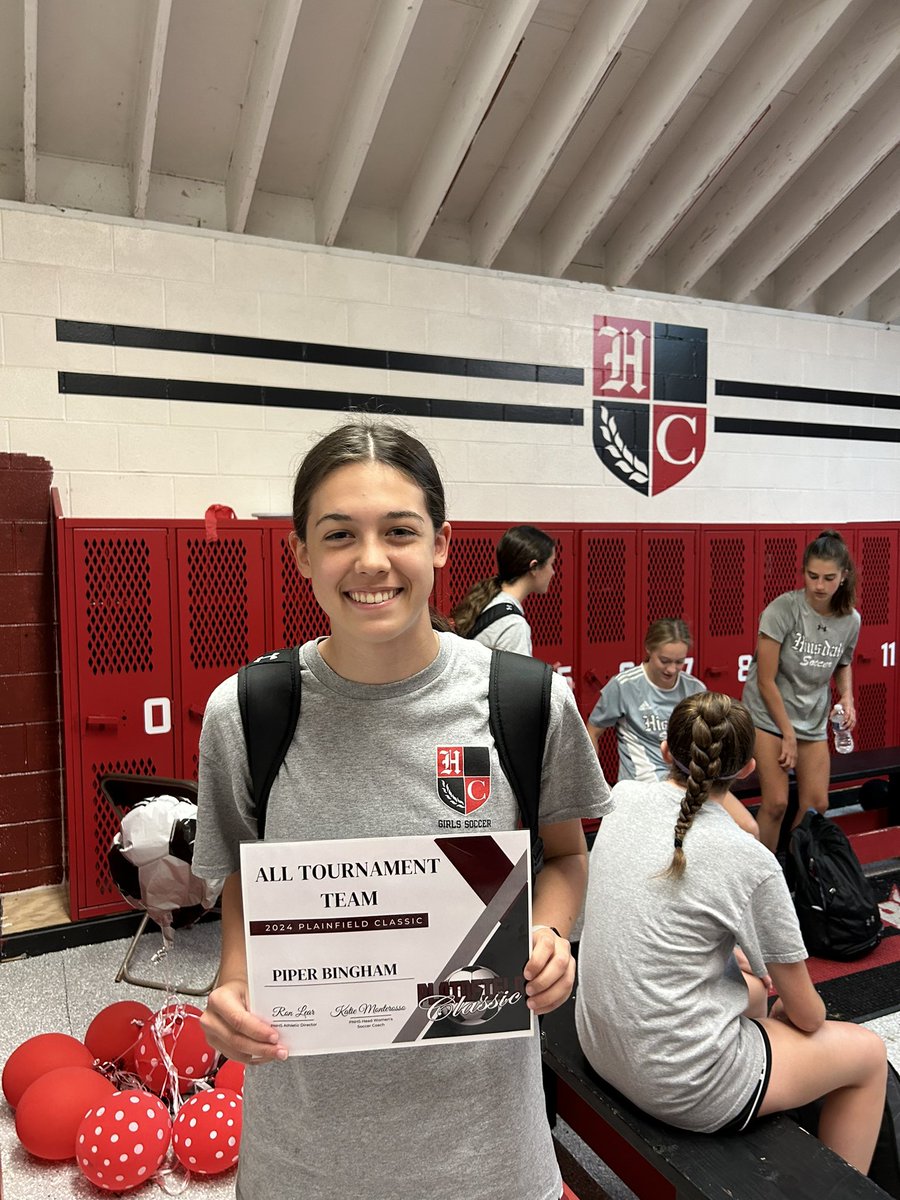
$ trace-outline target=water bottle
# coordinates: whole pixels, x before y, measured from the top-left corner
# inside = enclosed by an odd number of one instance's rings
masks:
[[[845,714],[842,706],[839,702],[832,708],[831,718],[836,753],[845,754],[852,752],[854,748],[854,743],[852,733],[849,729],[844,728]]]

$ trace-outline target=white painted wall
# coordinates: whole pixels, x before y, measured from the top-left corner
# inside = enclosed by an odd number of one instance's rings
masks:
[[[713,379],[724,378],[900,395],[900,328],[675,298],[422,262],[34,208],[0,201],[0,448],[50,459],[68,516],[199,517],[211,502],[231,505],[239,515],[288,510],[292,470],[313,436],[332,427],[339,418],[325,412],[59,394],[57,371],[64,370],[252,383],[584,408],[585,425],[573,428],[444,419],[405,420],[435,450],[448,486],[451,514],[459,519],[680,522],[822,522],[896,520],[900,517],[900,444],[738,436],[711,430],[716,414],[900,428],[900,409],[818,409],[815,405],[731,399],[713,395]],[[592,326],[597,313],[705,327],[709,330],[709,425],[706,454],[689,478],[651,499],[629,489],[603,466],[592,445]],[[553,386],[61,343],[55,337],[55,318],[234,334],[584,367],[585,386]]]

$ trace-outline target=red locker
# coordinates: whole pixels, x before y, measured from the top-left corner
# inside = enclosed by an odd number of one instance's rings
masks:
[[[115,772],[168,776],[177,775],[176,728],[173,718],[173,632],[171,624],[168,534],[165,528],[118,528],[77,526],[67,529],[69,576],[60,583],[69,592],[67,608],[71,621],[69,648],[75,662],[64,662],[68,692],[65,719],[71,906],[73,920],[127,908],[110,878],[106,856],[119,822],[98,788],[101,776]]]
[[[707,527],[700,531],[700,569],[699,618],[694,633],[695,673],[710,690],[720,691],[740,699],[747,666],[756,646],[758,610],[754,586],[754,531],[750,528]]]
[[[267,562],[265,569],[270,609],[269,629],[266,638],[266,650],[298,645],[317,637],[326,636],[330,629],[328,618],[317,603],[310,583],[300,573],[288,541],[292,526],[287,523],[271,527],[268,532]]]
[[[455,606],[476,582],[485,577],[497,574],[496,545],[508,526],[501,523],[480,523],[454,522],[448,560],[438,579],[436,591],[437,606],[445,615],[449,615]]]
[[[687,621],[692,631],[697,631],[697,529],[658,528],[641,530],[639,549],[639,572],[640,590],[636,597],[638,608],[639,637],[641,646],[647,629],[652,621],[664,618],[682,618]],[[693,662],[689,662],[688,669],[693,670]]]
[[[179,702],[176,713],[179,742],[179,777],[197,779],[199,736],[206,702],[214,687],[267,649],[263,571],[263,530],[256,525],[249,527],[240,522],[221,523],[216,540],[207,542],[204,529],[196,526],[176,529],[177,556],[176,625],[179,632],[180,658]]]
[[[802,555],[809,540],[803,528],[791,527],[785,528],[767,527],[759,530],[757,534],[757,559],[758,569],[756,593],[757,599],[757,617],[770,602],[782,593],[802,587]]]
[[[528,596],[524,603],[525,613],[531,627],[534,656],[552,664],[559,663],[561,672],[574,681],[576,652],[575,619],[580,597],[576,563],[576,538],[573,530],[562,530],[549,526],[541,527],[556,540],[556,554],[553,579],[546,594]]]
[[[634,601],[637,591],[637,532],[633,529],[600,529],[579,533],[578,622],[578,672],[576,678],[576,698],[583,716],[588,717],[604,684],[627,664],[639,661],[641,633],[638,629],[637,613]],[[606,779],[613,784],[618,779],[618,756],[614,731],[609,729],[602,734],[599,743],[600,759]]]
[[[861,527],[855,533],[855,557],[859,578],[857,604],[862,620],[859,640],[853,665],[854,691],[858,722],[854,735],[856,747],[862,750],[897,744],[900,739],[898,725],[898,703],[897,641],[900,630],[900,601],[897,596],[900,579],[900,547],[897,528]]]

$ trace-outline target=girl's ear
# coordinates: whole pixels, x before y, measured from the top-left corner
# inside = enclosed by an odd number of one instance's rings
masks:
[[[663,759],[666,763],[671,765],[674,761],[669,748],[667,740],[664,740],[661,744],[661,754]]]
[[[433,567],[440,568],[444,566],[447,560],[452,533],[451,525],[445,521],[435,535]]]
[[[301,574],[306,578],[311,578],[311,569],[307,544],[299,538],[293,529],[289,535],[289,546],[297,564]]]

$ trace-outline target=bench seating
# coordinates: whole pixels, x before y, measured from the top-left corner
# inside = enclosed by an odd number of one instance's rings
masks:
[[[848,755],[831,755],[831,787],[838,783],[851,783],[885,775],[896,787],[900,789],[900,745],[863,751],[853,751]],[[730,791],[740,799],[745,800],[759,797],[759,783],[755,772],[746,779],[736,782]],[[792,775],[789,788],[790,795],[796,797],[796,781]]]
[[[683,1132],[647,1117],[599,1078],[589,1065],[578,1044],[574,1023],[574,1000],[543,1019],[543,1050],[545,1067],[556,1074],[558,1114],[642,1200],[777,1200],[778,1196],[794,1200],[883,1200],[888,1193],[862,1176],[783,1113],[765,1119],[745,1135],[720,1137]]]

